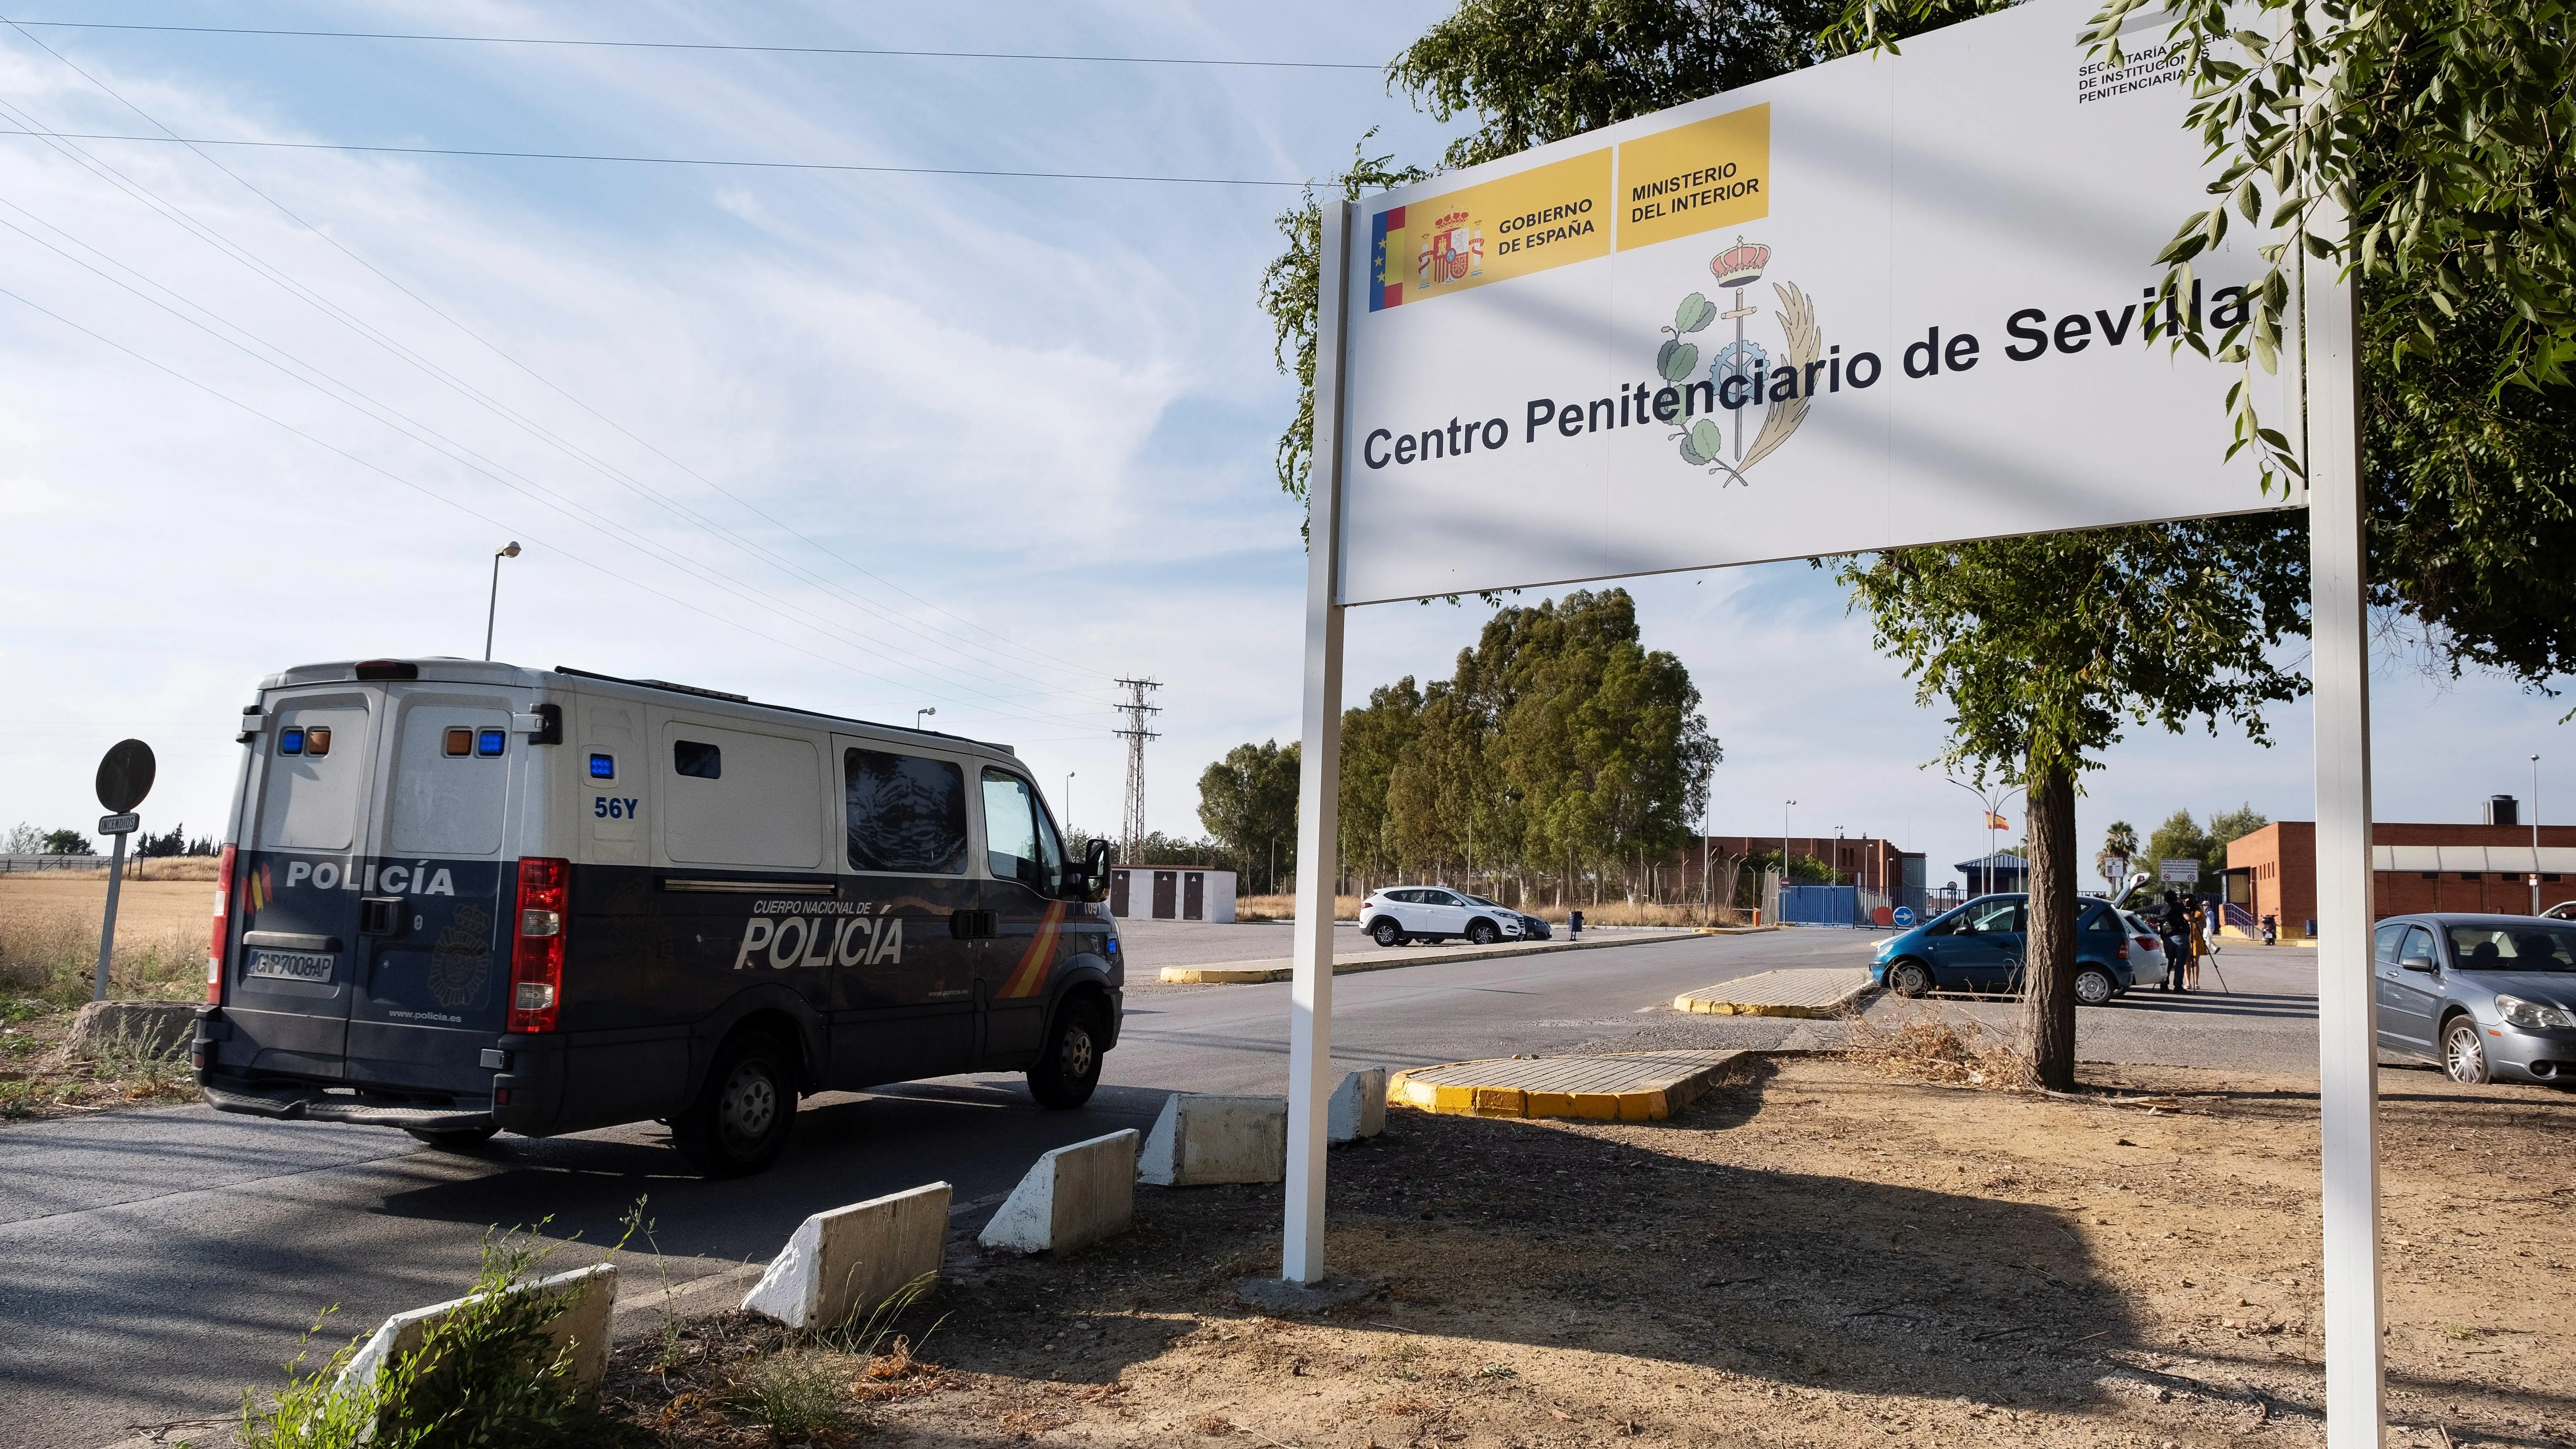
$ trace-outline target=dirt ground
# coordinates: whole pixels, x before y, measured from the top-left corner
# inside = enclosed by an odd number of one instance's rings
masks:
[[[2093,1067],[2092,1080],[2173,1099],[2158,1110],[1893,1080],[1849,1059],[1790,1058],[1764,1064],[1667,1125],[1489,1121],[1394,1111],[1384,1138],[1334,1153],[1330,1264],[1376,1285],[1375,1297],[1307,1319],[1266,1318],[1235,1299],[1234,1278],[1277,1272],[1277,1188],[1138,1189],[1138,1230],[1066,1261],[985,1256],[961,1233],[936,1299],[905,1317],[922,1361],[796,1345],[739,1314],[666,1325],[666,1337],[620,1350],[608,1400],[643,1439],[666,1444],[1262,1444],[1300,1449],[1656,1443],[1703,1445],[2296,1445],[2322,1442],[2314,1080]],[[2540,1088],[2457,1088],[2431,1073],[2387,1072],[2383,1134],[2393,1444],[2576,1444],[2576,1355],[2566,1328],[2576,1167],[2564,1150],[2576,1096]]]

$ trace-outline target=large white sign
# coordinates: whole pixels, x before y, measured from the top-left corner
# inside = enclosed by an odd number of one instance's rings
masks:
[[[2199,264],[2199,285],[2169,306],[2155,303],[2156,255],[2204,191],[2202,149],[2181,124],[2188,101],[2158,24],[2133,28],[2125,70],[2109,72],[2077,43],[2097,0],[2038,0],[1907,42],[1901,56],[1854,56],[1367,200],[1352,231],[1343,440],[1343,604],[2270,508],[2248,456],[2222,467],[2230,429],[2221,402],[2240,370],[2165,345],[2179,326],[2219,330],[2242,313],[2257,240],[2250,231]]]

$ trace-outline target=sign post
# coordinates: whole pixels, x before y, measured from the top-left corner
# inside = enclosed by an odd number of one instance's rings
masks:
[[[147,743],[129,738],[112,747],[101,761],[94,783],[99,802],[112,813],[100,820],[98,830],[113,837],[111,867],[103,918],[101,942],[95,970],[93,1000],[106,1000],[123,869],[129,835],[139,828],[139,817],[132,812],[148,794],[156,774],[155,758]]]
[[[2330,1449],[2375,1449],[2384,1442],[2383,1306],[2378,1256],[2377,1053],[2371,946],[2374,911],[2364,516],[2361,500],[2357,304],[2351,281],[2302,266],[2299,281],[2307,388],[2306,449],[2310,503],[2316,826],[2317,975],[2327,1428]]]
[[[1312,1287],[1323,1280],[1325,1271],[1325,1201],[1338,834],[1339,755],[1345,610],[1338,597],[1341,550],[1343,367],[1351,203],[1335,197],[1321,204],[1321,261],[1309,508],[1309,582],[1305,619],[1305,664],[1302,693],[1297,901],[1293,937],[1283,1280]]]

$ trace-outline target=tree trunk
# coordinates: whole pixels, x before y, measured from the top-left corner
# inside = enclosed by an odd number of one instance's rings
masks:
[[[2042,766],[2036,759],[2028,771],[2029,904],[2026,943],[2024,1048],[2043,1087],[2070,1091],[2074,1085],[2076,1007],[2074,989],[2077,954],[2077,920],[2082,904],[2077,894],[2074,780],[2064,766]]]

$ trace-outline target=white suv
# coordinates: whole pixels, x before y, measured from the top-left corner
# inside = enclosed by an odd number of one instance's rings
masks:
[[[1389,887],[1371,893],[1362,903],[1359,916],[1364,931],[1381,947],[1394,947],[1410,940],[1434,941],[1459,935],[1481,946],[1524,936],[1526,920],[1518,913],[1444,887]]]

